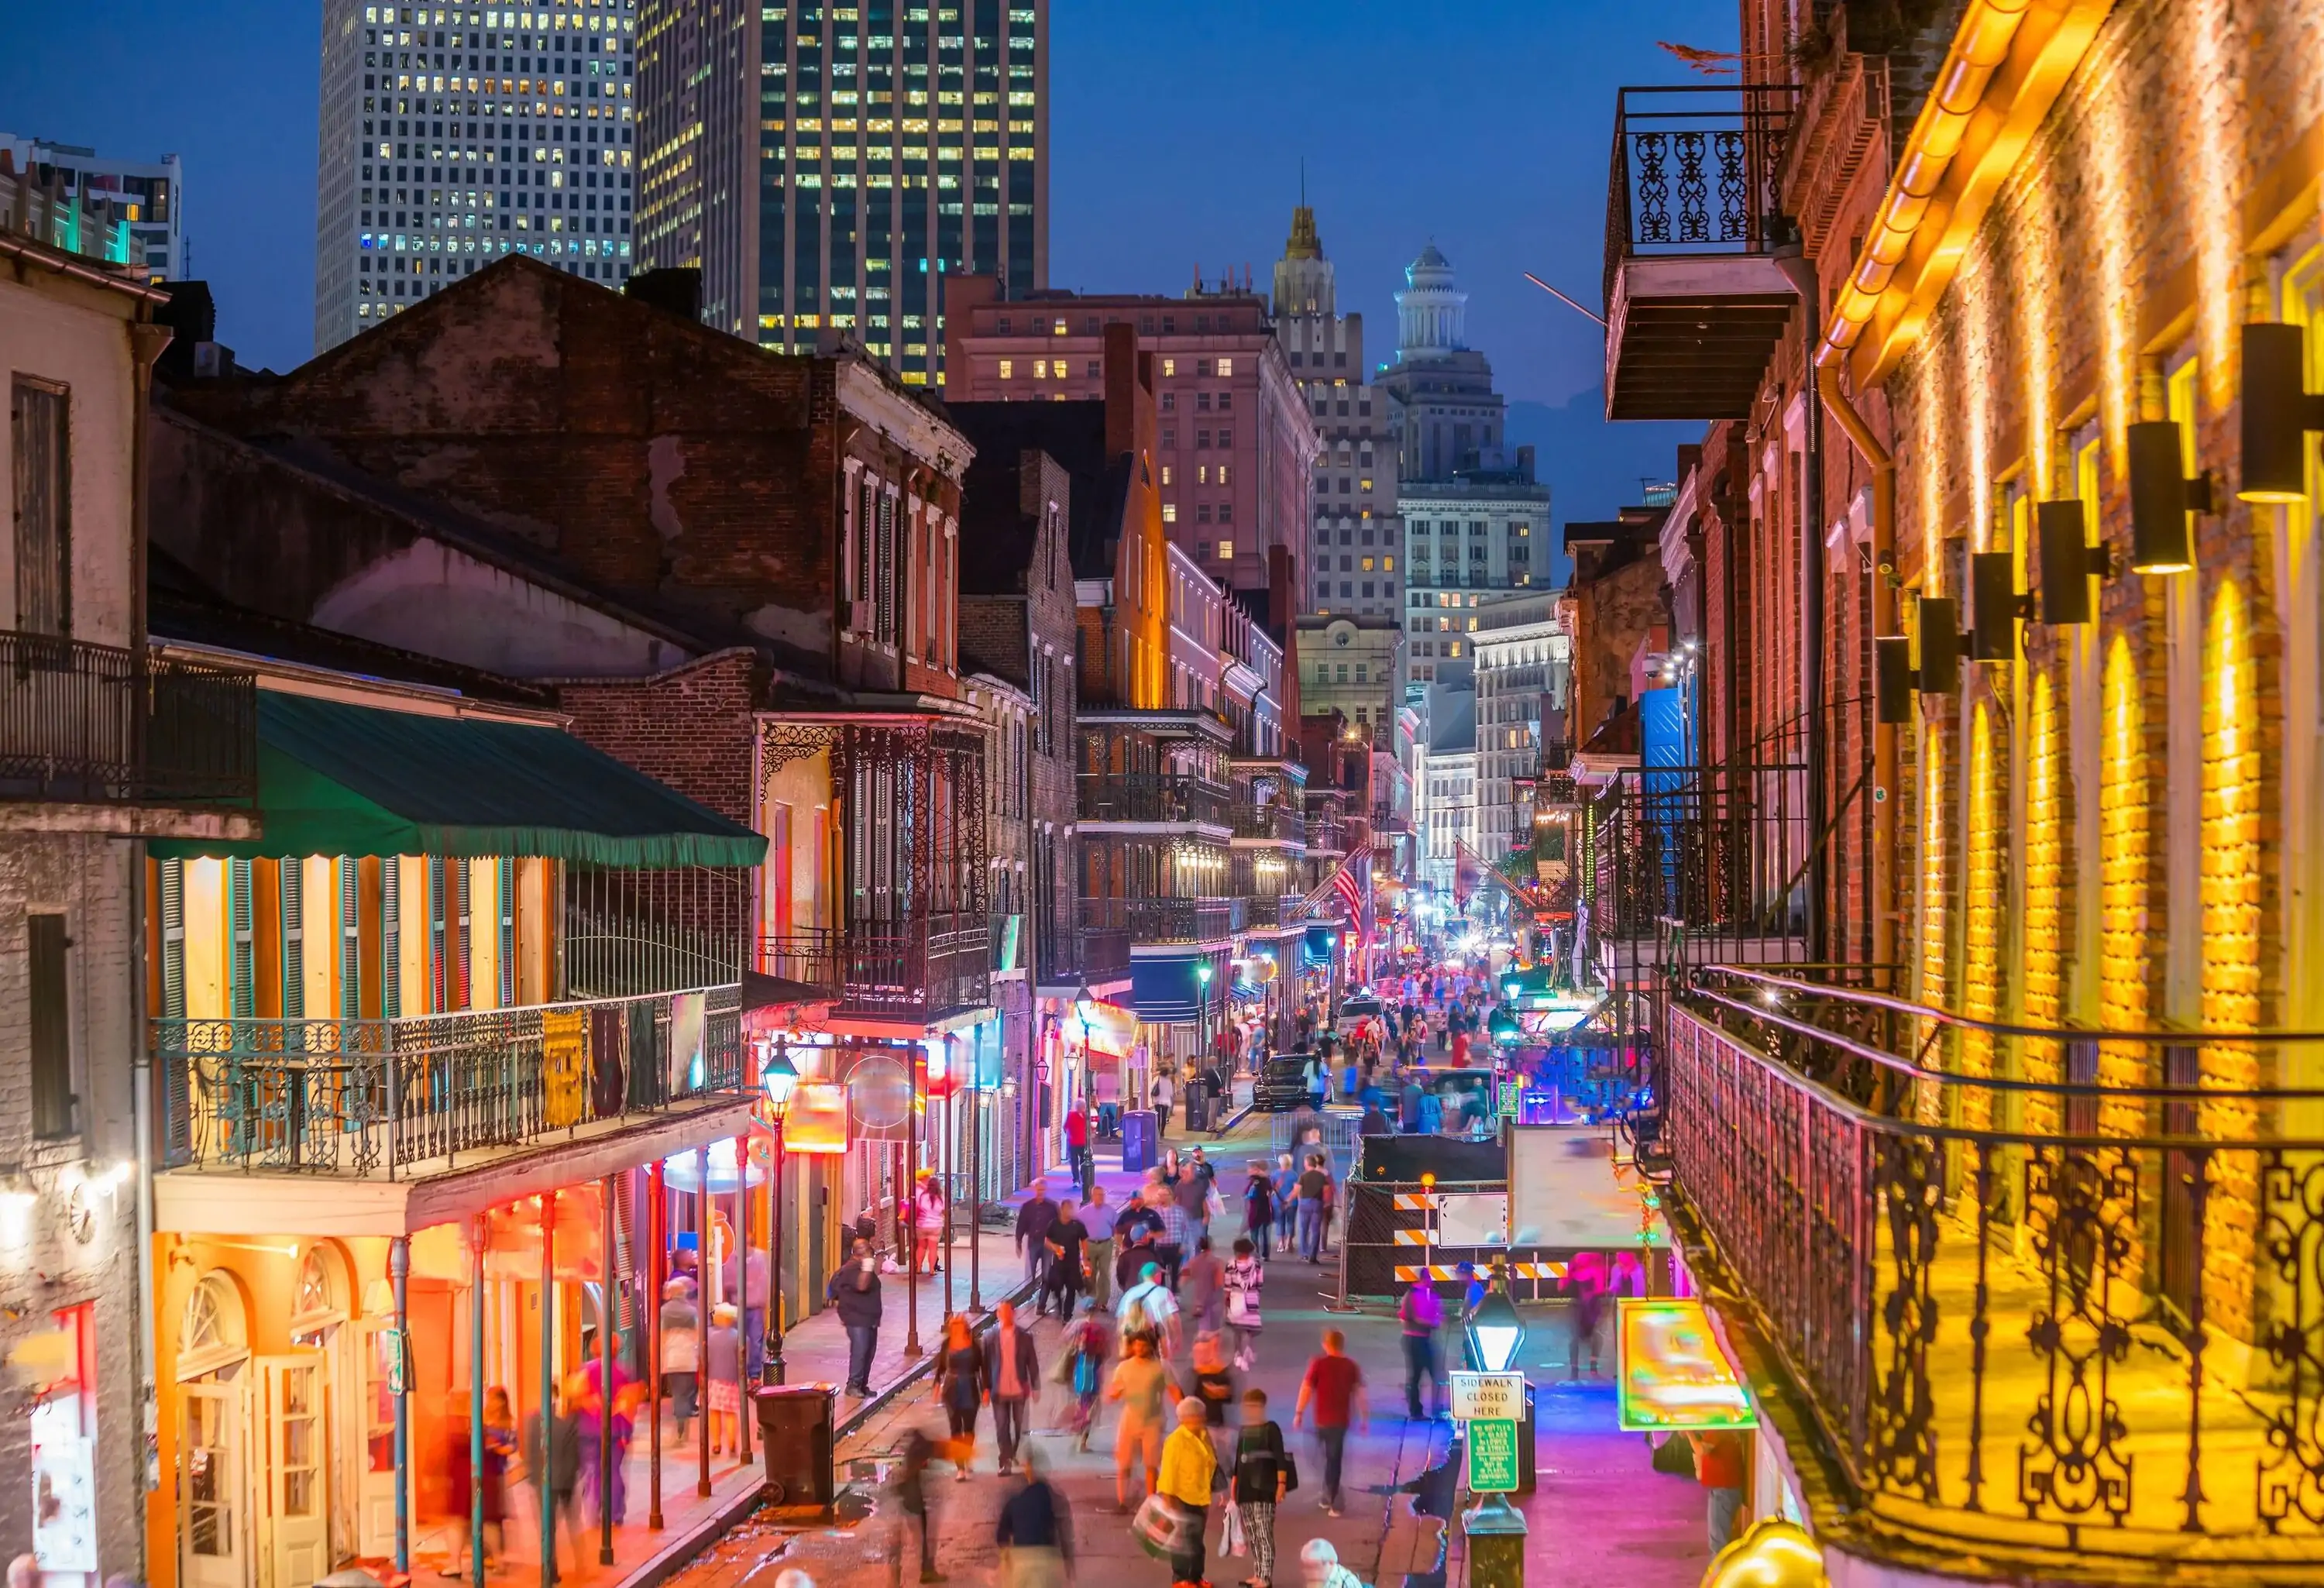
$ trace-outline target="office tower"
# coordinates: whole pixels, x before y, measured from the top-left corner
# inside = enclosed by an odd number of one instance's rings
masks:
[[[156,162],[127,162],[97,154],[94,149],[0,132],[0,158],[19,176],[60,201],[55,212],[60,216],[98,211],[128,226],[128,263],[141,267],[152,281],[184,280],[188,273],[182,213],[182,168],[180,155],[167,154]],[[88,252],[78,239],[51,239],[69,252]]]
[[[705,321],[770,347],[811,348],[829,331],[849,335],[915,385],[942,382],[946,277],[982,273],[1000,280],[1008,297],[1022,297],[1047,283],[1047,0],[966,0],[963,3],[758,4],[758,0],[645,0],[639,35],[641,124],[639,256],[644,266],[698,266]]]
[[[636,0],[537,0],[513,8],[356,4],[355,0],[326,0],[322,51],[316,305],[317,350],[329,348],[510,252],[525,252],[567,272],[615,284],[632,270],[631,206],[636,156],[633,75]]]
[[[1479,600],[1495,592],[1526,588],[1550,575],[1549,488],[1536,480],[1533,448],[1505,448],[1502,397],[1494,390],[1489,363],[1465,343],[1465,294],[1457,289],[1451,264],[1432,243],[1406,270],[1406,289],[1397,293],[1399,332],[1396,360],[1379,373],[1374,385],[1389,398],[1398,459],[1397,506],[1405,531],[1405,611],[1410,678],[1422,682],[1462,683],[1471,677]]]
[[[1403,545],[1398,519],[1398,463],[1388,399],[1365,383],[1361,314],[1336,312],[1334,268],[1323,254],[1312,209],[1304,202],[1296,208],[1286,247],[1273,273],[1276,330],[1323,442],[1314,470],[1312,603],[1317,613],[1399,617]]]
[[[1269,586],[1269,549],[1279,544],[1289,551],[1296,598],[1306,582],[1310,470],[1318,446],[1314,424],[1261,296],[1231,276],[1213,285],[1196,282],[1185,297],[1043,291],[1011,301],[991,277],[952,282],[951,355],[945,393],[948,402],[1044,401],[1102,396],[1104,327],[1135,326],[1138,349],[1149,357],[1158,413],[1157,465],[1166,532],[1209,576],[1239,591],[1262,592]]]

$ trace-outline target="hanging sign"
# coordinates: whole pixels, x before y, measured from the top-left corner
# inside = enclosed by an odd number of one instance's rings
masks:
[[[1449,1374],[1451,1414],[1455,1420],[1519,1420],[1524,1413],[1526,1379],[1520,1372],[1493,1373],[1455,1371]]]
[[[93,1441],[84,1436],[48,1437],[32,1448],[32,1553],[42,1572],[95,1573],[98,1569],[95,1500]]]
[[[1618,1425],[1625,1432],[1756,1428],[1757,1419],[1739,1378],[1717,1343],[1702,1301],[1647,1298],[1618,1297]]]
[[[540,1015],[545,1125],[552,1129],[568,1128],[586,1118],[589,1069],[587,1051],[587,1017],[585,1010],[545,1010]]]

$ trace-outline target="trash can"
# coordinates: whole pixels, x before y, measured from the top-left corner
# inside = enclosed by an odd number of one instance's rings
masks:
[[[1154,1167],[1157,1161],[1156,1115],[1150,1111],[1138,1110],[1124,1113],[1121,1117],[1121,1167],[1124,1172],[1139,1173]]]
[[[1208,1129],[1208,1113],[1209,1094],[1205,1084],[1198,1080],[1186,1083],[1183,1089],[1185,1130],[1189,1135]]]
[[[834,1386],[828,1382],[761,1388],[755,1390],[757,1417],[763,1452],[768,1499],[775,1504],[832,1506],[835,1494],[834,1459]]]

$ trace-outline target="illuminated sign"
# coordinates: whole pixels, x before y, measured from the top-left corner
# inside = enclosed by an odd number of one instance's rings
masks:
[[[784,1145],[787,1154],[842,1155],[848,1149],[847,1088],[835,1083],[802,1081],[795,1086],[784,1119]]]
[[[1756,1428],[1757,1419],[1739,1378],[1719,1346],[1701,1301],[1618,1297],[1618,1425],[1625,1432]]]

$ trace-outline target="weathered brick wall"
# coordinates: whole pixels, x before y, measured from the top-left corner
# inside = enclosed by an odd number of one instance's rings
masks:
[[[735,822],[748,825],[753,818],[751,742],[760,666],[752,652],[727,651],[648,679],[568,679],[557,684],[559,706],[571,716],[574,734],[598,748]]]

